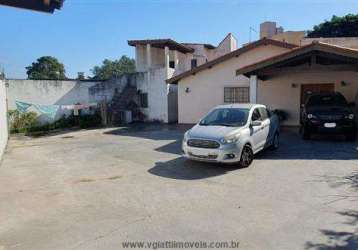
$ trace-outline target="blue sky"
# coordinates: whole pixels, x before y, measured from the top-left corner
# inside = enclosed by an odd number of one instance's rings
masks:
[[[166,38],[171,38],[181,42],[199,42],[217,44],[224,38],[227,33],[232,32],[241,44],[249,41],[249,26],[259,31],[259,24],[266,20],[275,21],[287,30],[306,30],[326,19],[330,19],[332,15],[344,15],[350,13],[358,13],[358,1],[352,0],[303,0],[299,1],[267,0],[254,0],[248,1],[230,0],[100,0],[65,0],[63,8],[52,15],[0,6],[1,39],[0,44],[0,67],[4,68],[7,78],[26,78],[25,67],[29,65],[40,56],[49,55],[57,57],[66,66],[67,77],[75,77],[79,71],[84,71],[88,75],[92,66],[101,64],[104,58],[116,59],[123,55],[134,57],[134,48],[127,45],[127,39]],[[257,39],[259,34],[252,33],[252,40]]]

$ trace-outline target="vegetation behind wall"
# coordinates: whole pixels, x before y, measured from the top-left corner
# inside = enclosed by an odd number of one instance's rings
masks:
[[[19,133],[30,134],[36,132],[47,132],[52,130],[74,128],[78,127],[83,129],[97,127],[101,126],[101,117],[98,111],[93,114],[88,114],[77,116],[71,115],[66,117],[65,115],[58,120],[53,122],[42,125],[39,123],[38,118],[39,116],[34,112],[21,113],[17,110],[9,110],[10,131],[13,135],[15,133]]]

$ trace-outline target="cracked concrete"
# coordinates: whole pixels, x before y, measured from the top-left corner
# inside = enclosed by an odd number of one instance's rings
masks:
[[[32,250],[95,249],[122,249],[122,241],[163,241],[167,240],[186,241],[240,241],[240,249],[318,249],[342,246],[346,249],[356,249],[358,245],[357,232],[357,220],[348,220],[356,216],[358,204],[357,192],[358,158],[357,143],[347,143],[339,139],[318,139],[305,143],[292,131],[283,131],[281,147],[277,152],[266,151],[257,155],[253,165],[246,169],[187,161],[180,157],[180,143],[184,128],[173,126],[148,126],[133,128],[104,129],[72,132],[38,138],[12,138],[0,169],[0,249]]]

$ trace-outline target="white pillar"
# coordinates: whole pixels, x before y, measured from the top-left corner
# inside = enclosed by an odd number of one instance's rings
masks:
[[[152,61],[151,58],[152,60],[151,55],[151,46],[152,45],[148,44],[147,43],[146,48],[147,63],[147,67],[148,69],[151,68]]]
[[[139,60],[138,62],[139,58],[139,52],[140,46],[136,45],[135,48],[135,64],[137,72],[139,68]]]
[[[250,78],[250,103],[257,103],[257,75],[251,75]]]
[[[178,51],[176,50],[174,50],[174,65],[176,67],[174,67],[176,71],[178,68],[179,61],[178,56]]]
[[[169,49],[166,45],[164,49],[165,59],[165,66],[166,74],[166,78],[168,78],[169,72]]]

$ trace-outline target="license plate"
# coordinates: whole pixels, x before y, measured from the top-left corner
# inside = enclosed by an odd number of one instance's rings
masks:
[[[325,122],[324,127],[329,128],[335,128],[336,127],[336,123],[326,123]]]
[[[200,157],[200,156],[205,157],[211,156],[212,155],[216,155],[215,153],[210,151],[211,150],[205,149],[201,149],[197,148],[199,149],[190,149],[190,152],[192,155]]]

